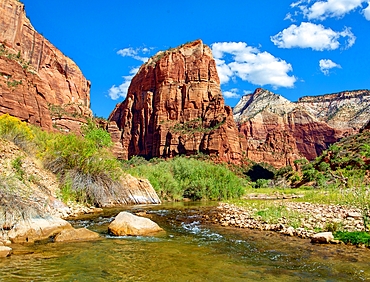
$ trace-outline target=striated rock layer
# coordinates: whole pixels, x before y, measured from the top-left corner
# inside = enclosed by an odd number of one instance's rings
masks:
[[[108,129],[116,143],[115,147],[118,158],[127,159],[136,154],[147,158],[158,157],[171,157],[181,154],[191,155],[200,152],[218,157],[224,161],[238,161],[241,156],[240,145],[237,128],[234,122],[231,107],[225,106],[220,88],[220,84],[215,62],[209,47],[198,40],[173,49],[158,53],[142,66],[132,81],[125,101],[117,105],[114,111],[110,114]]]
[[[84,117],[91,117],[90,102],[90,83],[83,75],[79,68],[71,59],[67,57],[34,29],[25,13],[24,5],[16,0],[0,0],[0,114],[8,113],[30,123],[49,129],[53,126],[65,131],[78,131],[80,123],[84,122]]]
[[[278,167],[289,165],[293,166],[294,160],[304,157],[311,160],[318,156],[331,144],[336,142],[345,136],[357,133],[369,121],[370,105],[370,91],[366,90],[350,91],[327,95],[312,97],[303,97],[297,102],[291,102],[279,95],[263,89],[257,89],[253,94],[245,95],[233,109],[234,117],[239,126],[239,130],[246,138],[242,144],[248,158],[257,162],[266,162]]]

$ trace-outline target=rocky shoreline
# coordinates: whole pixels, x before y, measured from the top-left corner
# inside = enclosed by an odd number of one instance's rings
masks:
[[[255,229],[263,231],[274,231],[285,235],[298,237],[326,243],[342,243],[332,237],[332,232],[341,230],[350,232],[357,231],[365,231],[361,214],[359,210],[338,205],[334,205],[314,204],[306,202],[296,202],[284,201],[284,206],[286,209],[299,214],[299,220],[295,220],[293,225],[289,218],[284,217],[278,218],[273,222],[269,222],[263,219],[262,216],[256,214],[258,210],[254,208],[239,207],[233,204],[221,203],[208,214],[203,216],[205,221],[214,224],[239,228],[244,228]],[[318,234],[324,234],[326,240],[317,240]]]

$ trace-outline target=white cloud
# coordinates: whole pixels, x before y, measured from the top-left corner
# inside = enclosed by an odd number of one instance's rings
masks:
[[[242,97],[238,94],[238,89],[236,88],[234,88],[228,91],[223,91],[223,96],[226,98],[238,98]]]
[[[342,67],[338,64],[333,62],[332,60],[328,59],[323,59],[319,61],[320,70],[325,74],[323,75],[329,75],[329,70],[333,68],[340,68]]]
[[[319,25],[307,22],[303,22],[300,26],[294,24],[275,35],[270,37],[271,41],[280,48],[311,48],[318,51],[329,50],[334,50],[338,48],[342,44],[338,41],[341,37],[346,38],[345,49],[350,47],[355,43],[356,38],[349,28],[345,28],[342,32],[336,32],[329,28],[325,28],[323,25]]]
[[[370,21],[370,1],[367,2],[368,6],[363,10],[364,17],[366,18],[366,20]]]
[[[120,98],[121,96],[124,100],[126,98],[128,90],[129,87],[132,79],[139,69],[140,68],[135,68],[130,71],[130,74],[132,75],[124,76],[123,77],[124,80],[123,83],[118,86],[114,85],[108,90],[108,94],[109,96],[112,100],[116,100]]]
[[[267,52],[262,52],[257,48],[249,46],[244,42],[219,42],[211,45],[213,54],[215,58],[218,72],[220,78],[221,84],[227,83],[231,79],[239,78],[256,85],[271,85],[275,88],[282,87],[293,87],[296,80],[295,76],[289,76],[288,73],[292,70],[292,66],[285,61],[274,56]],[[230,62],[226,61],[230,54],[232,58]]]
[[[111,99],[116,100],[122,97],[123,99],[126,98],[128,89],[130,85],[132,79],[139,69],[139,67],[138,67],[131,69],[130,74],[130,75],[123,76],[123,83],[118,86],[114,85],[108,90],[108,95]],[[142,56],[142,54],[146,54],[150,53],[153,48],[141,47],[143,48],[137,48],[127,47],[129,48],[124,48],[117,51],[117,54],[121,55],[123,57],[130,57],[134,59],[144,63],[148,61],[147,57]]]
[[[314,3],[311,7],[304,6],[302,10],[303,10],[304,16],[311,20],[317,19],[318,20],[324,20],[331,17],[341,17],[357,8],[361,7],[363,0],[328,0],[326,1],[318,1]]]
[[[138,54],[143,53],[145,54],[151,51],[147,48],[146,47],[142,48],[137,48],[135,49],[131,47],[130,47],[119,50],[118,52],[116,53],[124,57],[131,57],[137,60],[144,62],[145,62],[149,59],[147,57],[143,57]]]

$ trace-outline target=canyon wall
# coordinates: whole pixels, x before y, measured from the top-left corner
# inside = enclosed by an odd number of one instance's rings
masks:
[[[131,82],[126,99],[116,106],[115,110],[110,114],[108,129],[115,143],[115,150],[118,157],[124,159],[137,155],[148,158],[157,157],[173,157],[177,155],[189,155],[201,152],[218,158],[223,161],[238,162],[241,157],[241,151],[238,133],[233,117],[231,107],[225,106],[215,62],[209,47],[203,44],[202,40],[198,40],[167,51],[158,53],[142,66]]]
[[[90,109],[90,83],[84,76],[76,64],[36,31],[26,16],[24,4],[16,0],[0,0],[0,114],[7,113],[23,120],[50,130],[54,127],[66,132],[71,131],[78,132],[81,124],[85,121],[86,117],[91,117],[92,113]]]
[[[294,160],[304,157],[311,161],[330,145],[344,137],[356,133],[369,121],[370,105],[370,91],[366,90],[348,91],[326,95],[300,98],[298,102],[291,102],[283,97],[269,91],[259,88],[254,93],[243,96],[233,110],[235,119],[238,124],[239,130],[246,138],[243,142],[243,149],[246,153],[247,158],[257,162],[266,162],[278,167],[289,165],[294,166]]]

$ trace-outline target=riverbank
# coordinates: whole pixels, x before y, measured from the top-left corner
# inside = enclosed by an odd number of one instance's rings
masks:
[[[278,232],[290,236],[296,236],[302,238],[308,238],[312,239],[314,235],[323,232],[334,232],[338,231],[353,232],[360,232],[365,230],[362,219],[362,215],[358,209],[337,205],[314,204],[307,202],[275,201],[267,206],[262,208],[253,202],[248,206],[242,206],[226,203],[221,203],[208,214],[203,216],[206,221],[217,225],[261,230]],[[337,240],[330,240],[330,243],[342,243]]]

